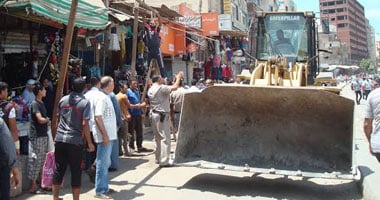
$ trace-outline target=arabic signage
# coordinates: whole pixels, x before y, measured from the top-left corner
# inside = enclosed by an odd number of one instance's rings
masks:
[[[181,25],[169,22],[169,23],[161,25],[160,38],[161,36],[161,44],[160,46],[162,54],[169,55],[173,55],[184,54],[186,48],[185,45],[185,27]]]
[[[201,15],[198,15],[194,16],[189,16],[179,17],[179,21],[178,22],[185,25],[186,26],[198,28],[201,28]]]
[[[178,6],[178,13],[184,17],[179,17],[178,22],[186,26],[198,28],[201,28],[201,15],[185,5],[184,3],[183,3]]]
[[[218,13],[202,13],[202,23],[203,35],[206,36],[218,36],[219,34],[219,24]]]

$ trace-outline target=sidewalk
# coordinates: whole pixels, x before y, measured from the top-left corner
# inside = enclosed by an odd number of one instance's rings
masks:
[[[373,200],[380,199],[380,191],[378,186],[380,182],[380,165],[376,158],[369,153],[369,144],[367,140],[363,130],[364,112],[366,105],[366,100],[362,99],[359,105],[355,104],[354,125],[354,150],[353,154],[354,160],[354,165],[358,166],[362,174],[362,178],[360,182],[360,187],[361,185],[363,195],[363,199],[368,200]],[[342,89],[341,95],[350,99],[355,100],[355,93],[351,89],[349,85],[347,85]]]

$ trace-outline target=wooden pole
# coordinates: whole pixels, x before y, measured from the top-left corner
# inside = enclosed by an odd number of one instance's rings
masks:
[[[57,117],[56,113],[58,112],[58,104],[60,100],[62,97],[64,84],[66,77],[68,69],[69,54],[70,54],[72,39],[74,27],[75,18],[78,2],[78,0],[72,0],[70,14],[65,36],[62,57],[60,64],[60,71],[58,83],[55,98],[53,114],[52,125],[52,130],[53,138],[55,137],[57,125]]]
[[[146,83],[145,83],[143,92],[141,98],[141,102],[144,102],[145,100],[148,88],[148,85],[151,79],[150,77],[152,76],[152,71],[154,71],[154,74],[157,75],[161,75],[160,70],[157,63],[157,60],[153,58],[152,60],[151,58],[151,61],[149,65],[148,72],[146,78]]]
[[[136,67],[137,43],[138,30],[138,26],[139,8],[138,10],[139,3],[137,2],[136,1],[133,10],[134,8],[134,14],[133,31],[132,52],[131,69],[131,79],[134,80],[135,80],[136,76]]]

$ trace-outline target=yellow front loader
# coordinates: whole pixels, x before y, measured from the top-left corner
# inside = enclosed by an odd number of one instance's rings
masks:
[[[311,80],[315,77],[317,70],[315,65],[317,56],[315,40],[314,13],[292,12],[277,13],[270,12],[259,15],[258,24],[257,59],[255,68],[252,72],[249,85],[226,84],[213,86],[205,89],[200,93],[193,93],[185,94],[180,118],[179,131],[174,161],[175,165],[218,169],[308,177],[313,177],[347,179],[357,179],[361,176],[358,170],[353,164],[352,154],[353,146],[353,124],[354,102],[338,95],[328,88],[312,86]],[[274,47],[275,35],[279,29],[283,30],[285,37],[289,38],[291,47]]]

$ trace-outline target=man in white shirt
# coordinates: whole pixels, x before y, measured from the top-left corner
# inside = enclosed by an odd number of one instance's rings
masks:
[[[85,97],[90,103],[90,116],[89,125],[93,144],[94,143],[95,143],[93,136],[93,130],[95,127],[94,111],[95,107],[95,102],[98,96],[102,93],[100,90],[100,79],[97,77],[92,77],[90,83],[91,81],[91,89],[85,93]],[[93,166],[93,164],[96,158],[96,154],[97,148],[95,144],[95,151],[93,152],[86,152],[86,156],[85,167],[90,178],[90,181],[94,183],[95,181],[95,166]]]
[[[19,154],[20,152],[20,144],[17,127],[16,122],[16,112],[14,107],[13,104],[8,101],[7,102],[8,94],[8,84],[4,82],[0,82],[0,117],[3,118],[9,129],[11,133],[16,149],[16,153]]]
[[[366,136],[369,142],[369,147],[371,154],[373,154],[378,160],[380,163],[380,89],[378,88],[374,90],[368,95],[367,103],[365,111],[364,130]],[[379,87],[380,83],[380,79],[378,79],[375,86]]]
[[[111,164],[111,152],[114,144],[116,146],[117,134],[117,127],[116,116],[112,101],[111,100],[109,94],[113,91],[114,87],[114,80],[110,76],[106,76],[101,78],[100,85],[102,91],[99,95],[94,103],[94,112],[95,126],[92,131],[93,131],[94,140],[97,145],[96,168],[95,186],[96,198],[107,199],[112,198],[108,195],[112,190],[109,189],[108,170]]]
[[[368,96],[372,89],[372,82],[371,80],[367,78],[363,78],[363,81],[362,86],[364,90],[363,93],[363,99],[367,100]]]

